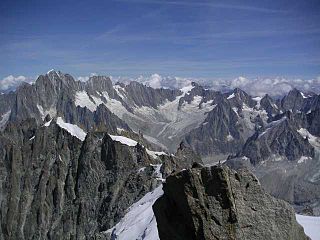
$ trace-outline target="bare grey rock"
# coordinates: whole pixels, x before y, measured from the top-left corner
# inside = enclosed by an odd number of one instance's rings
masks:
[[[38,127],[35,120],[27,120],[20,123],[9,123],[5,131],[0,134],[0,226],[0,239],[89,239],[113,226],[124,216],[126,209],[159,184],[156,178],[155,168],[152,164],[157,164],[156,160],[149,156],[144,148],[139,144],[135,147],[130,147],[119,142],[115,142],[105,133],[89,133],[83,142],[72,136],[53,122],[47,127]]]
[[[195,168],[179,172],[168,177],[164,186],[164,195],[157,200],[153,206],[153,209],[157,220],[159,235],[161,240],[198,239],[204,240],[211,239],[272,239],[295,240],[309,239],[304,233],[303,229],[296,221],[294,212],[291,206],[285,202],[277,199],[264,192],[255,176],[247,171],[241,171],[237,172],[225,167],[219,167],[215,166],[210,168]]]

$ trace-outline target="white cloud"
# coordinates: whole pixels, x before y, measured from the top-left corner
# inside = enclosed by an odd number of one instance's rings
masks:
[[[9,90],[13,90],[19,85],[23,82],[27,82],[31,83],[32,81],[32,79],[24,76],[18,76],[16,77],[12,75],[10,75],[4,78],[0,81],[0,91],[4,92]]]
[[[306,80],[298,78],[290,79],[277,77],[275,78],[261,78],[249,79],[242,77],[240,77],[233,80],[228,84],[231,88],[238,87],[252,95],[264,96],[262,95],[268,94],[272,96],[280,96],[285,94],[291,90],[291,89],[296,88],[302,91],[307,91],[305,92],[312,91],[318,93],[320,92],[320,84],[319,77],[314,79]]]
[[[300,90],[305,92],[312,91],[316,93],[320,93],[320,76],[316,78],[307,80],[298,78],[283,78],[279,77],[273,78],[248,78],[241,76],[234,79],[214,79],[192,78],[171,77],[169,76],[165,77],[158,74],[153,74],[149,76],[141,76],[135,79],[129,78],[117,78],[118,81],[127,82],[134,80],[145,84],[154,88],[172,88],[179,89],[190,84],[193,81],[198,83],[203,86],[219,91],[223,91],[223,92],[231,90],[235,88],[241,88],[249,94],[255,96],[263,96],[266,94],[273,96],[281,96],[289,92],[291,89],[296,88]]]
[[[145,76],[141,75],[141,76],[135,78],[131,77],[120,76],[114,77],[116,76],[110,76],[111,80],[115,83],[117,82],[121,82],[127,84],[131,81],[136,81],[144,84],[153,88],[164,88],[179,89],[188,85],[193,81],[191,78],[172,77],[170,76],[162,76],[156,73],[149,76]]]
[[[95,76],[97,76],[97,73],[90,73],[90,76],[80,76],[76,79],[83,82],[84,82],[88,81],[90,77]]]
[[[120,76],[116,77],[109,76],[114,83],[119,81],[127,84],[131,81],[137,81],[153,88],[163,88],[180,89],[188,85],[193,81],[198,83],[204,87],[223,92],[232,90],[237,87],[242,89],[252,96],[262,96],[266,94],[273,96],[282,96],[294,88],[307,92],[311,91],[320,94],[320,76],[312,79],[290,78],[277,77],[275,78],[249,78],[242,76],[232,79],[216,79],[194,78],[164,76],[156,73],[148,76],[140,76],[136,78]],[[0,80],[0,92],[5,92],[9,90],[13,90],[22,82],[31,82],[32,79],[24,76],[16,76],[10,75]],[[88,76],[79,76],[77,79],[81,81],[87,81],[92,76],[96,76],[96,73],[92,73]]]
[[[156,73],[149,76],[139,76],[139,77],[135,79],[129,78],[117,78],[118,81],[126,82],[134,80],[144,84],[153,88],[165,88],[180,89],[190,84],[193,80],[194,79],[188,78],[177,77],[167,76],[162,76]],[[195,79],[198,80],[200,79]]]
[[[241,76],[237,78],[236,77],[233,81],[232,79],[231,86],[235,88],[237,87],[240,87],[248,83],[250,81],[246,78]]]
[[[162,78],[159,74],[152,74],[148,83],[149,86],[153,88],[161,88],[161,84]]]

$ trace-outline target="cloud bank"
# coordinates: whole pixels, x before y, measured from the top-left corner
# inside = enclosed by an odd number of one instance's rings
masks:
[[[240,88],[244,90],[251,95],[263,96],[266,94],[273,96],[281,96],[285,94],[294,88],[296,88],[304,92],[314,92],[318,94],[320,93],[320,76],[313,79],[306,80],[308,79],[300,79],[298,78],[294,79],[280,78],[282,77],[272,78],[262,78],[250,79],[243,77],[239,77],[233,80],[228,84],[232,88],[236,88],[236,87]]]
[[[30,83],[34,80],[31,78],[29,78],[21,75],[16,77],[12,75],[10,75],[0,80],[0,92],[6,92],[11,90],[15,90],[15,88],[19,86],[22,82],[26,82]]]
[[[182,77],[164,76],[156,73],[148,76],[140,76],[135,78],[131,77],[125,77],[121,76],[117,77],[109,76],[114,83],[119,81],[120,82],[128,83],[131,81],[137,81],[153,88],[161,88],[180,89],[188,85],[192,82],[196,82],[204,87],[219,91],[225,92],[233,90],[235,88],[241,88],[249,94],[253,96],[263,96],[266,94],[276,97],[282,96],[289,92],[291,89],[296,88],[307,93],[309,92],[320,93],[320,76],[312,79],[288,78],[281,77],[271,78],[249,78],[241,76],[233,79],[223,79],[189,78]],[[16,76],[10,75],[0,80],[0,92],[6,92],[13,90],[23,82],[33,83],[33,78],[22,76]],[[98,75],[96,73],[92,73],[88,76],[81,76],[77,77],[77,80],[82,81],[87,81],[92,76]]]
[[[141,76],[135,79],[131,78],[126,78],[120,77],[111,79],[115,82],[119,81],[127,83],[133,80],[137,81],[154,88],[168,88],[179,89],[190,84],[192,81],[196,82],[205,87],[215,90],[224,92],[233,90],[235,88],[240,88],[253,96],[263,96],[266,94],[276,97],[282,96],[284,95],[294,88],[298,89],[305,92],[314,92],[318,94],[320,93],[320,75],[316,78],[312,79],[288,78],[279,77],[273,78],[247,78],[242,76],[232,79],[215,79],[193,78],[188,78],[164,76],[157,74],[153,74],[149,76]]]

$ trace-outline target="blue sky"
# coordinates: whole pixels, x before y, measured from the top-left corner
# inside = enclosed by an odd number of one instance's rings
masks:
[[[230,78],[239,76],[266,77],[281,76],[290,77],[313,78],[320,75],[320,0],[282,1],[218,1],[144,0],[90,1],[0,0],[0,80],[9,75],[35,76],[46,72],[52,68],[78,76],[86,76],[93,72],[100,74],[134,76],[158,73],[163,75],[212,78]]]

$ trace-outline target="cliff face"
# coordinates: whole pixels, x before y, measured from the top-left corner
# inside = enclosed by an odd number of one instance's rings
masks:
[[[213,167],[209,168],[194,168],[182,171],[168,177],[163,187],[164,195],[157,200],[153,206],[153,208],[157,221],[160,240],[199,239],[206,240],[223,239],[309,239],[304,233],[303,228],[296,222],[294,210],[286,202],[274,198],[263,191],[256,177],[247,171],[236,172],[226,167]]]
[[[47,127],[36,128],[36,121],[27,121],[17,126],[11,124],[0,136],[0,223],[0,239],[80,239],[93,237],[101,231],[109,229],[123,217],[125,210],[157,185],[154,166],[155,160],[149,156],[144,148],[139,145],[132,147],[114,141],[105,133],[90,133],[83,142],[74,137],[54,123]]]

